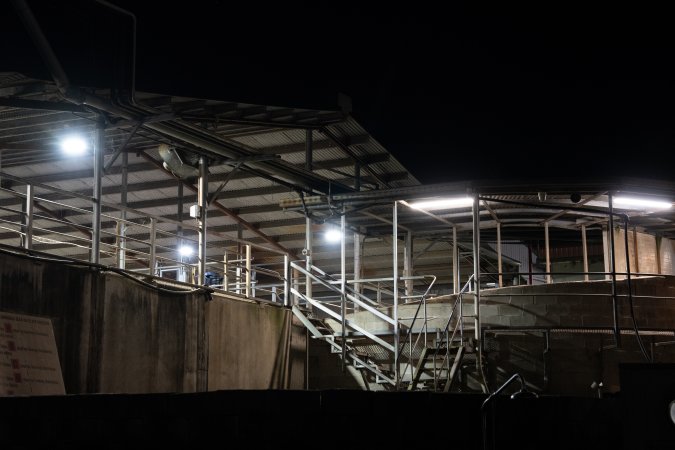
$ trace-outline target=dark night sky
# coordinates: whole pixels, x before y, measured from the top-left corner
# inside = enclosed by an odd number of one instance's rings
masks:
[[[146,91],[273,105],[336,109],[339,91],[352,97],[354,117],[424,183],[476,178],[571,176],[634,176],[675,181],[675,44],[667,10],[623,8],[614,3],[590,10],[583,2],[576,6],[506,8],[480,2],[480,10],[450,1],[443,10],[430,6],[351,7],[335,1],[332,7],[292,6],[285,1],[269,7],[251,1],[247,7],[223,1],[143,2],[115,1],[138,14],[137,88]],[[111,60],[109,50],[129,33],[124,17],[113,15],[91,1],[31,3],[73,81],[85,85],[105,85]],[[5,6],[9,14],[3,14],[3,61],[0,70],[19,70],[48,76],[10,6]]]

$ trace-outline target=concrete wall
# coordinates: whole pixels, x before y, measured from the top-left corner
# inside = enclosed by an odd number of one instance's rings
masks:
[[[289,310],[279,306],[226,296],[213,295],[210,299],[201,293],[189,294],[167,294],[112,273],[102,273],[80,266],[44,261],[2,252],[0,256],[0,310],[47,317],[52,320],[65,385],[67,393],[110,393],[195,392],[218,389],[301,388],[305,386],[306,332]]]

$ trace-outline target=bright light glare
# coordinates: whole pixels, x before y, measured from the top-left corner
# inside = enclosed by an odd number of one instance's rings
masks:
[[[325,241],[334,243],[336,242],[340,242],[341,240],[342,235],[340,231],[336,229],[331,229],[327,231],[326,231],[324,235]]]
[[[462,197],[460,198],[454,198],[442,199],[418,202],[409,204],[413,208],[423,210],[434,210],[455,208],[472,206],[473,202],[473,199],[469,197]]]
[[[179,252],[181,256],[188,257],[192,255],[193,253],[193,248],[189,246],[182,246],[181,248],[180,246]]]
[[[66,154],[74,156],[83,155],[87,149],[87,145],[86,141],[82,138],[78,136],[70,136],[63,139],[61,143],[61,148]]]
[[[613,199],[614,205],[631,209],[669,209],[672,207],[672,203],[664,201],[660,201],[636,198],[621,197],[617,197]]]

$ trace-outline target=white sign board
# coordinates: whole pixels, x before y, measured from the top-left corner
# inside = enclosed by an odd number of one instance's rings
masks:
[[[27,395],[64,395],[65,391],[52,325],[51,321],[45,318],[4,312],[0,312],[0,396]]]

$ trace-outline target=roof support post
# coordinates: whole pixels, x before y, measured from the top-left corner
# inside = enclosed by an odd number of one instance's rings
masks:
[[[200,156],[199,163],[199,168],[200,172],[198,194],[199,218],[199,235],[198,239],[199,243],[199,251],[198,258],[199,262],[197,278],[197,284],[204,284],[204,278],[206,270],[206,242],[207,238],[206,233],[207,229],[207,213],[208,191],[208,164],[205,156]]]
[[[459,255],[457,241],[457,227],[453,225],[452,230],[452,265],[453,293],[458,294],[460,290],[459,269]]]
[[[312,266],[313,237],[312,230],[312,222],[310,218],[306,216],[306,241],[305,245],[306,253],[305,257],[306,261],[306,270],[311,274]],[[306,287],[305,291],[307,297],[312,299],[312,282],[311,278],[308,274],[306,277]],[[311,304],[307,307],[311,309]]]
[[[393,305],[394,335],[394,362],[395,380],[396,388],[399,389],[400,377],[399,354],[399,332],[398,309],[398,283],[399,279],[398,270],[398,212],[397,210],[398,202],[394,200],[392,219],[392,230],[393,234],[392,243],[392,255],[393,277]]]
[[[497,244],[498,266],[498,286],[503,288],[502,260],[502,255],[501,232],[501,223],[497,221]]]
[[[119,229],[117,235],[118,242],[117,249],[117,267],[121,269],[125,269],[126,263],[126,250],[127,244],[125,239],[127,227],[126,219],[127,217],[127,213],[125,209],[121,209],[120,214]],[[121,205],[125,207],[127,206],[128,172],[128,153],[125,151],[122,155],[122,164],[120,200]],[[154,268],[151,267],[151,273]]]
[[[611,277],[613,318],[613,331],[617,348],[621,348],[621,339],[618,318],[618,302],[617,295],[616,272],[615,249],[615,238],[613,204],[613,195],[610,191],[608,194],[608,200],[609,218],[608,231],[609,247],[608,245]]]
[[[589,281],[589,274],[588,255],[587,244],[586,227],[585,225],[581,225],[582,242],[583,264],[584,277],[584,281]]]
[[[413,273],[413,237],[411,232],[407,232],[405,236],[404,259],[404,277],[412,277]],[[405,303],[412,301],[409,296],[413,296],[414,280],[410,279],[406,279],[404,283],[405,283],[405,289],[406,299]]]
[[[545,221],[544,225],[545,231],[545,245],[546,267],[546,281],[549,285],[552,281],[551,273],[550,256],[549,227],[549,223]]]
[[[105,122],[101,119],[98,123],[95,131],[93,163],[94,181],[92,201],[92,234],[90,260],[93,264],[98,264],[100,260],[99,251],[100,247],[101,227],[101,204],[102,182],[103,158],[105,142]]]
[[[33,218],[34,204],[33,200],[34,196],[34,186],[30,184],[26,184],[25,215],[25,230],[24,248],[30,250],[33,246],[32,242],[33,234]]]
[[[343,206],[340,224],[341,224],[341,249],[340,253],[341,257],[341,276],[340,280],[341,300],[341,329],[342,339],[341,343],[342,355],[342,367],[343,373],[346,369],[346,351],[347,347],[346,336],[346,313],[347,315],[346,306],[347,308],[346,301],[347,300],[346,293],[346,234],[345,236],[346,228],[346,216],[345,209]]]

